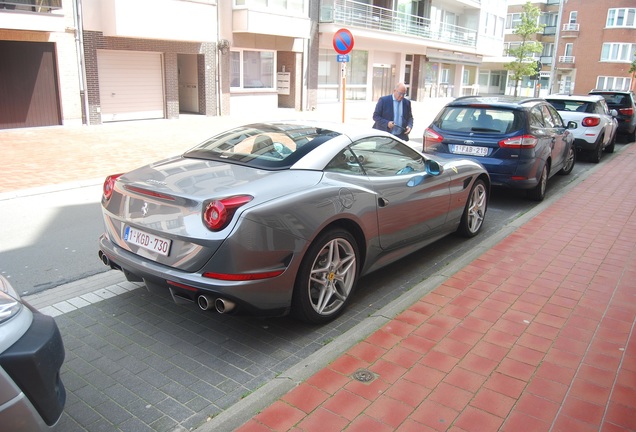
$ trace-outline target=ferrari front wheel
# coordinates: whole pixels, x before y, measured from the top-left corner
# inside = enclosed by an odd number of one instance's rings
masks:
[[[458,229],[459,233],[466,237],[473,237],[478,234],[482,227],[487,208],[488,198],[488,191],[484,181],[482,180],[477,180],[474,184],[469,194],[461,220]]]

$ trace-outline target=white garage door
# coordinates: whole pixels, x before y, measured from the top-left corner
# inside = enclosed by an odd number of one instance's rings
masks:
[[[162,55],[158,53],[122,51],[111,51],[99,50],[97,54],[102,122],[145,119],[164,118],[164,100]]]

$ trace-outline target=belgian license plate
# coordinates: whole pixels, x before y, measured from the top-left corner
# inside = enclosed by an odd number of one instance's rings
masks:
[[[171,240],[160,237],[153,234],[144,232],[127,226],[124,233],[124,240],[130,243],[141,247],[148,250],[153,251],[165,256],[169,255],[171,243]]]
[[[454,145],[451,149],[452,153],[456,154],[460,154],[480,156],[486,156],[488,153],[488,147],[479,147],[460,145]]]

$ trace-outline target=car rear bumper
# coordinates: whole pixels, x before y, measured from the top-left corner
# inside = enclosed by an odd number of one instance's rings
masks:
[[[60,377],[60,371],[65,355],[63,343],[59,330],[53,318],[33,310],[33,322],[25,334],[15,343],[0,355],[0,392],[5,396],[11,394],[12,398],[0,407],[0,424],[3,430],[13,431],[30,430],[28,431],[52,430],[60,419],[66,400],[66,392]]]
[[[579,151],[592,151],[596,149],[596,138],[598,137],[594,137],[592,142],[589,142],[584,139],[578,138],[577,137],[574,141],[575,148]]]
[[[175,303],[196,303],[199,296],[204,295],[214,300],[219,299],[229,300],[237,304],[237,310],[244,310],[255,315],[277,316],[288,314],[290,307],[293,288],[295,280],[294,276],[295,272],[288,268],[280,275],[274,278],[246,281],[227,281],[203,277],[201,273],[192,273],[165,266],[143,258],[115,245],[103,235],[99,238],[99,250],[108,258],[109,264],[112,268],[123,271],[129,281],[143,281],[149,290],[162,289],[169,290]]]

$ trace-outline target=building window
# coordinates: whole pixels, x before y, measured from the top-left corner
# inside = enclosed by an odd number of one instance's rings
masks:
[[[289,12],[300,13],[304,14],[307,9],[308,0],[235,0],[234,5],[236,6],[252,8],[262,8],[283,9]]]
[[[569,15],[569,22],[570,24],[574,24],[577,23],[577,19],[578,13],[577,11],[571,11]]]
[[[616,62],[624,62],[631,63],[635,58],[636,44],[622,43],[604,43],[602,46],[601,61]]]
[[[274,79],[275,63],[275,51],[265,51],[241,50],[231,52],[230,63],[230,85],[232,88],[255,89],[275,89]]]
[[[606,23],[606,27],[636,27],[636,8],[616,8],[614,9],[609,9],[607,18]]]
[[[341,81],[341,72],[342,63],[337,61],[337,56],[332,49],[321,49],[319,54],[318,73],[319,100],[328,100],[337,99]],[[346,83],[347,99],[362,100],[366,100],[368,57],[368,52],[363,50],[354,50],[349,54],[350,60],[346,65]]]
[[[596,89],[601,90],[609,90],[626,91],[631,88],[631,78],[623,77],[619,77],[599,76],[597,79]]]
[[[505,28],[508,29],[514,29],[520,25],[522,21],[522,14],[520,13],[512,13],[507,15],[506,23]]]

